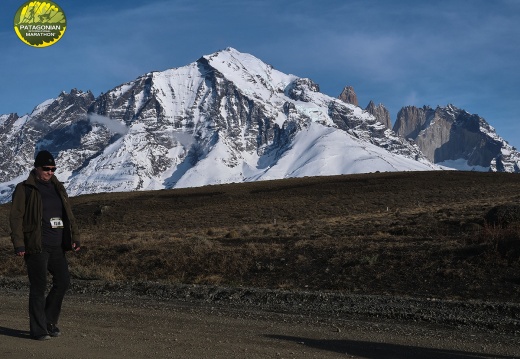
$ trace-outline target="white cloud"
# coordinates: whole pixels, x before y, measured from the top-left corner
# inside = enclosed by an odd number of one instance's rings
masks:
[[[103,125],[111,132],[115,134],[125,135],[128,131],[128,128],[117,120],[112,119],[96,114],[89,114],[88,119],[91,123],[95,123]]]

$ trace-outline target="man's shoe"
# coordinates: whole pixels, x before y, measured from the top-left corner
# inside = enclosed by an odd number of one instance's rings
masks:
[[[33,337],[34,340],[42,341],[51,339],[51,336],[46,334],[44,335],[42,335]]]
[[[47,330],[50,336],[53,337],[57,337],[61,335],[61,332],[59,328],[54,324],[47,324]]]

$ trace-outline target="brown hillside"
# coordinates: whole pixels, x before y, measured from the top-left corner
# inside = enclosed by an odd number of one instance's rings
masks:
[[[150,281],[165,283],[189,283],[293,289],[329,290],[361,294],[380,294],[461,299],[487,299],[520,302],[520,222],[513,220],[503,227],[486,223],[485,216],[495,206],[506,204],[520,205],[520,178],[517,174],[460,172],[433,172],[383,173],[295,179],[183,189],[79,196],[72,199],[73,209],[81,226],[83,253],[69,256],[75,280]],[[0,276],[13,277],[26,274],[22,262],[13,255],[8,226],[9,203],[0,207]]]

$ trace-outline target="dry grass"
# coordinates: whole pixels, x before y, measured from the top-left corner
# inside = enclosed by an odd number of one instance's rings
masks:
[[[168,283],[188,283],[292,289],[331,290],[359,293],[518,301],[520,297],[520,227],[514,224],[506,228],[488,225],[483,218],[493,206],[508,203],[520,204],[520,182],[517,174],[446,172],[392,173],[309,178],[160,191],[90,195],[73,198],[73,208],[82,230],[83,253],[69,256],[75,279],[121,281],[154,281]],[[0,236],[0,276],[17,276],[25,273],[19,259],[14,257],[8,235],[7,221],[2,221]],[[0,216],[7,220],[9,205],[0,206]]]

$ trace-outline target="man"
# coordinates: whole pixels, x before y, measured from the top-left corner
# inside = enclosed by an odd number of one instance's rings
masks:
[[[69,203],[68,196],[63,185],[54,175],[56,168],[55,159],[49,151],[39,151],[35,159],[34,166],[27,179],[17,185],[13,194],[10,216],[11,236],[16,255],[24,257],[30,285],[29,301],[30,333],[32,338],[38,340],[46,340],[61,334],[57,326],[65,293],[70,283],[70,276],[65,251],[69,250],[80,251],[79,231]],[[47,286],[47,270],[52,276],[52,287],[47,296],[45,294]]]

